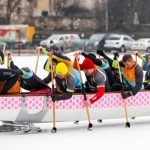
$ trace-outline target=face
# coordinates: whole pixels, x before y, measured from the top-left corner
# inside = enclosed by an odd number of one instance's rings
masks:
[[[88,76],[92,74],[93,73],[93,69],[85,69],[83,70],[86,75]]]
[[[65,79],[66,75],[57,75],[57,77],[61,79]]]
[[[150,55],[148,58],[148,62],[150,65]]]
[[[56,67],[57,63],[53,61],[52,60],[52,65]]]
[[[130,61],[123,62],[123,63],[127,69],[131,69],[135,64],[136,63],[132,60]]]

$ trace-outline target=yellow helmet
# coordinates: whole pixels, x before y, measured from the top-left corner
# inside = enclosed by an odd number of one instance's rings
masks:
[[[66,75],[68,73],[68,69],[66,65],[67,64],[60,62],[62,63],[58,63],[56,67],[56,74],[59,75]]]

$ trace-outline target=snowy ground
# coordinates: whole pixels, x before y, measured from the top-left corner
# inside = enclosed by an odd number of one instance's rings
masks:
[[[94,126],[93,131],[87,131],[86,126],[87,128],[87,122],[82,122],[78,125],[77,126],[72,123],[57,123],[58,132],[55,134],[50,133],[52,132],[37,134],[23,135],[5,134],[7,133],[0,134],[0,149],[9,150],[13,149],[16,150],[50,150],[48,149],[55,150],[64,150],[69,149],[73,150],[82,149],[97,149],[112,150],[110,149],[118,150],[122,149],[120,150],[132,149],[141,150],[148,149],[149,147],[150,124],[150,118],[146,118],[142,119],[137,118],[136,120],[132,121],[131,122],[131,128],[124,128],[124,120],[104,120],[102,124],[99,124],[94,121],[93,122]],[[53,126],[50,124],[46,124],[44,125],[40,125],[45,128],[49,129]]]
[[[80,125],[76,125],[71,122],[69,123],[57,123],[58,132],[56,134],[52,134],[51,132],[35,134],[19,135],[8,133],[0,133],[0,150],[30,150],[65,150],[69,149],[74,150],[81,149],[83,150],[92,149],[117,150],[134,149],[138,150],[145,149],[149,149],[150,123],[150,117],[145,117],[143,118],[137,118],[134,120],[130,120],[131,124],[131,128],[125,128],[124,123],[125,119],[113,120],[103,120],[103,123],[100,124],[95,121],[91,121],[94,124],[93,131],[89,131],[85,128],[87,128],[87,121],[78,123]],[[34,70],[35,69],[36,57],[34,56],[22,56],[18,57],[13,57],[15,64],[21,67],[27,66]],[[48,74],[42,68],[44,63],[46,59],[46,56],[40,56],[37,74],[42,78]],[[41,127],[50,130],[53,125],[48,123],[46,124],[40,124]],[[73,59],[72,54],[69,54],[70,58]]]

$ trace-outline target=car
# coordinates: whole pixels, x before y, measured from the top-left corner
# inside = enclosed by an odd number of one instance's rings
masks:
[[[6,49],[14,49],[12,50],[19,49],[25,49],[29,47],[28,41],[24,40],[20,40],[20,43],[19,41],[9,40],[4,40],[4,41],[6,44]]]
[[[4,44],[7,44],[5,42],[1,41],[0,42],[0,50],[3,50]]]
[[[32,46],[35,47],[39,46],[40,45],[40,41],[45,39],[49,37],[50,36],[52,35],[49,33],[38,32],[34,34],[32,40]]]
[[[140,39],[136,40],[138,41],[133,42],[132,46],[132,50],[136,50],[139,51],[137,50],[146,51],[148,53],[150,53],[150,38],[142,38]]]
[[[79,39],[81,40],[76,40],[72,42],[71,47],[72,52],[73,51],[80,50],[85,51],[86,49],[85,45],[88,40],[89,39]]]
[[[127,35],[121,34],[110,34],[105,41],[105,42],[104,46],[107,51],[116,50],[122,52],[126,52],[127,50],[131,50],[132,43],[134,42],[134,39],[131,37]]]
[[[98,33],[96,34],[92,34],[86,44],[86,51],[88,52],[92,51],[91,52],[97,51],[95,50],[102,48],[103,49],[104,48],[104,44],[106,39],[108,35],[109,34]]]
[[[45,40],[44,40],[40,42],[40,46],[41,46],[49,48],[50,46],[50,41],[53,41],[55,45],[61,48],[62,50],[70,48],[71,49],[72,42],[78,40],[80,40],[80,38],[78,34],[54,34],[52,35]]]

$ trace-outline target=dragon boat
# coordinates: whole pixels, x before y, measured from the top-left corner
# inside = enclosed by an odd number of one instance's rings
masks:
[[[50,95],[46,94],[33,95],[27,94],[16,94],[18,95],[12,94],[14,95],[0,95],[0,122],[1,120],[0,132],[6,132],[13,131],[27,133],[30,131],[42,132],[41,128],[37,127],[34,127],[33,123],[48,123],[53,122],[53,103]],[[124,101],[122,98],[120,93],[105,93],[103,97],[89,107],[89,111],[91,120],[98,120],[100,121],[104,119],[110,119],[125,118],[124,105]],[[70,122],[87,120],[86,108],[83,104],[84,98],[80,92],[79,94],[74,94],[71,99],[59,101],[55,101],[56,115],[56,122]],[[126,99],[128,115],[128,117],[135,117],[150,116],[150,91],[139,92],[134,96],[132,96]],[[93,94],[87,93],[86,95],[88,99],[92,97],[94,93]]]

